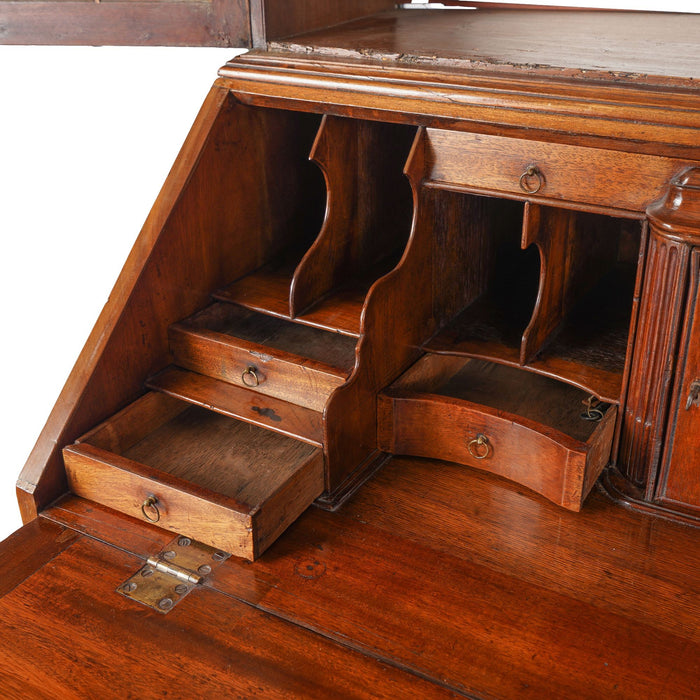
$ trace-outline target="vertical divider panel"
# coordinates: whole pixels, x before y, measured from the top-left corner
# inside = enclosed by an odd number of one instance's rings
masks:
[[[380,454],[377,447],[377,393],[409,367],[421,354],[420,346],[435,330],[432,293],[434,272],[432,222],[421,215],[425,163],[426,133],[421,127],[417,132],[404,172],[410,182],[413,194],[413,218],[410,236],[400,261],[394,269],[374,283],[370,289],[365,304],[365,320],[359,345],[355,369],[348,382],[334,392],[326,408],[324,445],[328,472],[328,489],[331,493],[329,501],[334,503],[361,481]]]
[[[402,175],[404,161],[413,133],[410,127],[326,115],[323,120],[310,156],[323,171],[327,188],[327,204],[324,222],[320,233],[295,270],[290,291],[290,309],[293,316],[299,315],[332,290],[360,279],[368,285],[393,266],[392,255],[405,246],[409,221],[405,211],[408,194]],[[389,260],[387,266],[381,268],[381,262]],[[378,264],[381,270],[373,272]]]
[[[524,250],[533,244],[538,248],[540,259],[539,287],[535,305],[531,319],[522,337],[520,353],[520,363],[525,364],[539,351],[549,336],[561,321],[563,313],[564,290],[566,282],[567,253],[572,215],[570,211],[562,209],[554,209],[526,202],[521,248]]]
[[[351,241],[356,228],[357,206],[357,171],[358,143],[355,137],[355,124],[349,119],[324,115],[309,158],[316,163],[322,171],[326,182],[327,194],[325,217],[321,231],[296,268],[292,279],[290,291],[290,313],[294,318],[338,284],[343,272],[347,268]]]
[[[229,218],[230,237],[236,248],[235,266],[230,269],[230,279],[235,279],[252,271],[267,262],[290,242],[290,233],[301,238],[315,236],[318,229],[314,214],[321,194],[315,186],[313,166],[306,161],[309,146],[316,128],[316,116],[282,110],[257,108],[235,103],[230,126],[232,131],[226,144],[228,161],[222,157],[218,167],[232,169],[235,174],[235,184],[226,195],[236,203],[235,214]]]

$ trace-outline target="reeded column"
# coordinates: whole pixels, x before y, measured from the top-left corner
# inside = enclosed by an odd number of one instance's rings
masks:
[[[669,406],[686,299],[689,260],[692,247],[700,244],[700,168],[690,168],[673,180],[664,200],[649,207],[647,215],[651,225],[639,311],[639,315],[626,404],[622,419],[622,428],[618,461],[618,469],[632,484],[645,490],[647,500],[651,500],[665,437]]]

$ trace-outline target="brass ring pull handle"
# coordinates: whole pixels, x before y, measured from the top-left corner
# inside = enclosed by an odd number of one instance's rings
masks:
[[[249,387],[255,387],[259,386],[260,382],[260,378],[257,372],[257,368],[251,365],[246,368],[243,372],[241,376],[243,384]]]
[[[161,514],[157,504],[158,500],[155,496],[149,495],[144,501],[141,507],[141,511],[145,519],[154,524],[160,520]]]
[[[540,190],[544,182],[544,177],[538,167],[534,165],[529,165],[519,178],[519,187],[527,194],[535,194]],[[536,183],[534,187],[530,185],[532,178],[536,178]]]
[[[467,446],[470,453],[475,459],[482,460],[488,457],[491,453],[491,445],[488,439],[485,435],[478,433],[476,437],[469,442]]]

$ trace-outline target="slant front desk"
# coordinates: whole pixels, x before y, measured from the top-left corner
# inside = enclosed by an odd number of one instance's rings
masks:
[[[109,604],[146,618],[152,635],[206,591],[219,590],[290,629],[273,633],[295,648],[261,677],[287,698],[322,686],[309,670],[308,688],[291,688],[285,667],[310,637],[350,673],[326,691],[395,696],[453,693],[482,697],[692,697],[700,674],[697,631],[700,542],[700,104],[697,16],[578,12],[395,10],[273,43],[235,59],[221,69],[93,333],[17,485],[23,517],[63,534],[43,534],[62,552],[104,541],[148,562],[113,583]],[[375,674],[383,663],[387,685],[358,685],[356,675]],[[269,630],[250,647],[271,654]],[[234,631],[228,640],[240,660],[245,645]],[[433,622],[421,618],[429,588]],[[434,574],[415,573],[421,562],[432,562]],[[162,579],[154,593],[143,581]],[[517,610],[517,625],[501,627]]]

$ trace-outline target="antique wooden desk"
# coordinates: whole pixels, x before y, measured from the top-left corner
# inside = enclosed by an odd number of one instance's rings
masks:
[[[181,691],[197,696],[433,697],[694,697],[700,675],[699,613],[700,515],[700,102],[697,16],[489,10],[442,11],[398,9],[275,41],[222,67],[96,327],[17,485],[26,526],[2,546],[12,568],[4,583],[1,676],[9,694],[160,697]]]

